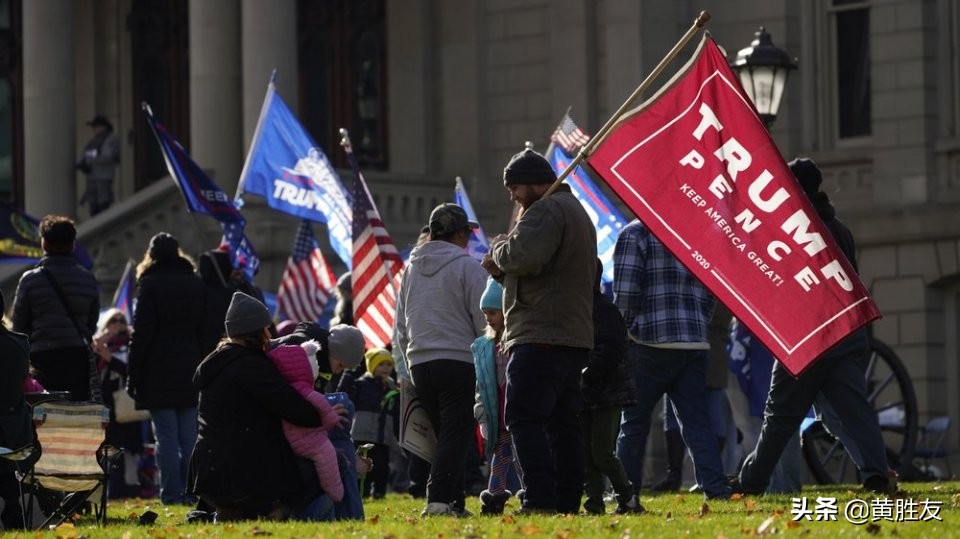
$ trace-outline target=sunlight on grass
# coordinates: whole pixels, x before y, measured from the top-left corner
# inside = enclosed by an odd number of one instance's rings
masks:
[[[161,506],[156,500],[130,500],[113,502],[109,508],[109,525],[97,528],[87,517],[45,532],[7,533],[3,537],[106,538],[218,538],[264,536],[318,538],[361,537],[401,539],[451,538],[548,537],[559,539],[595,537],[635,538],[640,537],[690,537],[721,538],[778,536],[795,537],[872,537],[923,538],[960,537],[960,482],[905,484],[901,502],[873,502],[873,498],[851,487],[807,487],[803,493],[811,510],[817,507],[817,498],[837,498],[837,521],[793,520],[791,496],[744,497],[726,501],[707,501],[695,494],[644,494],[641,501],[649,512],[639,516],[569,516],[511,516],[518,503],[514,500],[509,501],[505,516],[456,519],[449,517],[419,518],[425,501],[394,493],[381,500],[369,500],[366,505],[367,521],[327,523],[259,522],[185,524],[185,515],[190,508]],[[928,499],[939,508],[939,520],[894,521],[909,501],[920,502]],[[844,507],[854,499],[861,499],[881,516],[861,525],[852,524],[844,517]],[[159,514],[152,526],[138,526],[138,517],[148,509]],[[479,515],[479,500],[470,499],[466,508]],[[890,507],[890,518],[883,518],[883,507]]]

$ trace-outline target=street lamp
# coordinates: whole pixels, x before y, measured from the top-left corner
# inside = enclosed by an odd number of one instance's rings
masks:
[[[775,119],[780,105],[787,77],[790,71],[797,68],[797,61],[786,52],[773,45],[770,34],[761,25],[749,47],[740,50],[731,65],[737,73],[741,83],[768,128]]]

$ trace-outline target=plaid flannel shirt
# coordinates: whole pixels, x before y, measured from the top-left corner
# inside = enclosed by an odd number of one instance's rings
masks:
[[[614,285],[615,303],[623,315],[628,327],[628,335],[636,342],[653,345],[684,343],[708,343],[707,327],[717,301],[704,285],[685,268],[639,220],[635,220],[621,230],[614,252]]]

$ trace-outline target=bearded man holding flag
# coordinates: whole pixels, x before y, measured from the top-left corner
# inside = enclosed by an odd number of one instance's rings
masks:
[[[580,375],[594,342],[593,297],[596,284],[596,230],[588,215],[567,185],[560,185],[550,194],[546,194],[557,177],[547,160],[537,152],[527,149],[513,156],[503,171],[503,180],[512,200],[520,204],[523,212],[512,231],[495,239],[482,263],[491,275],[503,283],[505,327],[503,342],[511,355],[507,370],[505,421],[512,435],[526,490],[521,512],[562,513],[574,514],[579,511],[585,472],[583,439],[578,417],[582,404]]]

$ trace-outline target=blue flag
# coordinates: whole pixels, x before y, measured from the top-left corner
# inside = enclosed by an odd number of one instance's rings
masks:
[[[603,266],[602,282],[606,284],[613,283],[613,253],[620,230],[628,223],[623,215],[597,187],[583,167],[578,166],[567,177],[565,181],[590,217],[596,228],[597,234],[597,248],[598,256]],[[547,159],[558,175],[568,166],[572,159],[559,145],[554,145],[552,151],[548,152]]]
[[[252,283],[260,267],[260,261],[251,243],[245,235],[244,229],[246,224],[242,222],[240,223],[222,223],[223,235],[221,245],[225,246],[233,264],[233,267],[243,270],[244,274],[248,281]]]
[[[471,230],[471,234],[467,246],[467,252],[474,258],[479,261],[489,250],[489,243],[485,234],[481,226],[476,229]],[[465,210],[468,220],[479,223],[460,177],[456,177],[456,181],[454,197],[454,202]]]
[[[757,339],[738,320],[734,319],[731,325],[730,336],[727,348],[729,370],[735,374],[741,389],[748,399],[750,416],[762,418],[769,389],[774,358],[768,349]]]
[[[247,193],[263,197],[271,208],[304,219],[326,223],[332,248],[349,269],[352,265],[352,195],[344,185],[324,154],[277,93],[272,81],[268,88],[258,123],[239,182],[237,197]]]
[[[159,144],[169,173],[178,186],[190,211],[210,216],[222,223],[243,223],[244,218],[229,196],[218,186],[207,175],[193,160],[177,139],[172,136],[164,125],[155,119],[148,106],[144,104],[147,121]]]
[[[132,260],[128,260],[113,297],[112,305],[126,316],[127,320],[133,320],[134,306],[136,292],[135,265]]]
[[[0,201],[0,263],[35,264],[43,257],[39,233],[39,220]],[[78,240],[75,244],[74,255],[78,262],[87,269],[93,269],[93,261]]]

